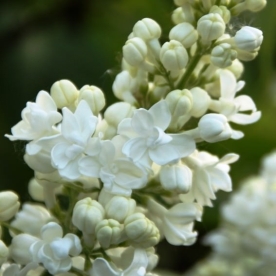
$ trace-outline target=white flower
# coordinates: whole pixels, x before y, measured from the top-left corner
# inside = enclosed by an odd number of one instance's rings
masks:
[[[104,184],[104,188],[115,194],[118,194],[127,196],[131,195],[132,189],[138,189],[144,187],[146,184],[147,176],[144,171],[133,163],[133,162],[122,155],[121,150],[122,144],[125,140],[120,136],[116,136],[110,141],[106,140],[101,143],[102,147],[99,157],[100,166],[99,175],[100,178]],[[81,159],[79,163],[81,173],[88,176],[93,176],[94,169],[97,165],[91,157],[88,156]]]
[[[44,91],[40,91],[37,96],[35,103],[29,102],[27,103],[27,107],[23,109],[21,116],[22,116],[22,120],[11,129],[12,135],[4,135],[12,141],[17,140],[34,140],[44,136],[48,136],[57,133],[55,126],[62,118],[61,114],[57,111],[57,107],[54,101],[48,93]]]
[[[203,116],[200,120],[198,124],[198,126],[199,136],[205,141],[210,142],[208,143],[213,143],[229,139],[232,135],[232,130],[225,116],[221,114],[215,114],[211,113]]]
[[[41,228],[48,222],[54,218],[50,215],[50,214],[46,208],[41,205],[35,204],[26,203],[22,205],[22,210],[17,213],[14,220],[11,222],[11,226],[12,226],[20,230],[25,233],[35,236],[39,237]]]
[[[187,194],[182,194],[180,197],[183,202],[196,200],[200,205],[212,206],[211,199],[216,199],[215,193],[217,190],[230,191],[232,190],[232,183],[229,173],[230,168],[228,164],[235,162],[239,156],[235,154],[228,154],[219,160],[216,156],[212,156],[212,155],[206,152],[200,152],[196,151],[191,155],[183,160],[193,171],[193,177],[192,186],[190,190]]]
[[[220,74],[220,78],[221,96],[218,101],[214,100],[211,101],[209,108],[226,116],[228,121],[244,125],[253,123],[260,119],[261,113],[260,111],[257,111],[255,104],[251,98],[247,95],[243,95],[236,97],[236,93],[242,89],[245,83],[242,81],[237,82],[235,77],[231,71],[227,70],[221,70]],[[243,137],[243,132],[233,130],[232,138],[237,139]],[[240,113],[248,111],[252,112],[249,114]]]
[[[141,249],[135,249],[133,260],[129,267],[123,270],[123,271],[116,268],[113,268],[106,260],[102,258],[98,258],[94,261],[93,266],[90,272],[90,276],[142,276],[146,276],[147,274],[146,269],[148,265],[148,258],[145,250]]]
[[[44,226],[41,230],[41,236],[42,240],[37,241],[30,246],[30,251],[34,262],[42,263],[45,268],[52,274],[69,271],[72,265],[71,256],[77,256],[82,252],[82,247],[79,238],[75,235],[70,233],[65,235],[62,239],[63,233],[62,229],[57,223],[51,222]]]
[[[181,203],[177,204],[168,210],[154,200],[150,199],[148,202],[148,205],[150,217],[157,225],[160,231],[165,237],[168,242],[173,245],[190,245],[194,243],[197,236],[197,232],[193,232],[194,220],[201,220],[202,213],[202,209],[198,204],[194,203]]]
[[[149,110],[141,109],[135,111],[133,117],[125,119],[118,125],[118,133],[129,138],[129,139],[124,145],[122,151],[136,163],[137,162],[147,167],[149,167],[152,161],[160,165],[164,165],[170,162],[181,158],[190,154],[194,150],[195,146],[193,139],[184,134],[167,134],[164,132],[170,124],[171,116],[169,108],[166,102],[163,100],[152,106]]]
[[[133,30],[133,34],[136,36],[141,38],[146,41],[148,40],[157,39],[161,36],[161,29],[158,23],[153,20],[149,18],[145,18],[141,20],[140,20],[134,25]]]
[[[97,121],[97,117],[93,116],[92,112],[89,106],[86,101],[82,100],[79,104],[74,114],[67,108],[63,108],[63,113],[64,117],[61,126],[60,142],[55,145],[51,151],[52,165],[57,168],[61,176],[68,179],[73,180],[79,178],[81,175],[79,171],[78,163],[81,158],[84,154],[88,154],[90,156],[94,156],[98,154],[100,150],[100,143],[98,138],[91,138],[96,128]]]

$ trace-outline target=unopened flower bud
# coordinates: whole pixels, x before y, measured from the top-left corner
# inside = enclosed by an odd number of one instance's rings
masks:
[[[217,13],[209,13],[209,14],[202,16],[199,20],[197,24],[197,29],[199,34],[202,38],[203,42],[210,42],[217,39],[224,34],[225,28],[225,23],[222,17]]]
[[[237,58],[242,61],[250,61],[254,59],[255,59],[258,54],[258,49],[255,51],[248,51],[236,49],[237,51]]]
[[[97,201],[90,199],[92,198],[87,197],[87,198],[81,200],[77,202],[74,208],[73,212],[72,221],[75,226],[80,230],[85,233],[90,235],[94,234],[96,225],[101,221],[103,220],[105,212],[104,209],[101,204],[100,205]]]
[[[244,66],[243,63],[242,63],[237,59],[235,59],[230,66],[226,68],[226,69],[230,71],[234,74],[236,79],[239,79],[241,76],[244,70]]]
[[[261,30],[248,26],[244,26],[238,31],[237,32],[234,38],[235,45],[238,49],[246,51],[253,51],[260,47],[261,43],[262,45],[263,38],[263,34]]]
[[[126,41],[125,45],[123,47],[123,55],[126,61],[126,62],[135,67],[139,67],[145,60],[147,55],[147,46],[143,40],[144,39],[142,39],[138,37],[134,37]]]
[[[121,196],[114,196],[108,203],[105,208],[106,210],[106,216],[109,218],[116,220],[121,223],[125,220],[127,216],[131,215],[134,211],[136,206],[136,202],[133,199]]]
[[[140,213],[134,213],[126,218],[125,223],[124,221],[126,235],[130,242],[132,246],[137,247],[147,248],[153,246],[154,246],[158,243],[160,238],[160,234],[158,229],[153,222],[146,218],[144,214]]]
[[[96,236],[100,244],[103,248],[109,248],[110,246],[111,245],[120,243],[121,241],[123,226],[118,221],[111,219],[105,219],[98,223],[95,230],[96,234]]]
[[[225,116],[221,114],[207,114],[201,118],[198,124],[199,134],[202,139],[210,143],[213,143],[229,139],[232,135],[232,130]]]
[[[32,261],[32,257],[30,252],[29,250],[32,244],[38,241],[39,241],[39,239],[31,235],[23,233],[16,236],[12,239],[12,242],[10,246],[10,255],[11,257],[16,263],[21,264],[27,264]]]
[[[172,40],[169,42],[164,43],[161,49],[160,54],[160,59],[165,68],[169,71],[178,71],[184,69],[188,62],[188,55],[186,50],[181,43],[175,40]]]
[[[58,108],[62,109],[63,107],[67,107],[74,110],[75,108],[75,103],[78,97],[79,93],[79,92],[75,86],[71,81],[67,80],[61,80],[56,82],[51,86],[50,93],[56,104]]]
[[[208,93],[204,90],[199,87],[195,87],[190,90],[191,93],[193,98],[193,104],[192,108],[190,112],[191,116],[196,117],[196,118],[200,117],[204,114],[205,114],[208,109],[211,99]]]
[[[170,125],[170,129],[177,130],[179,130],[187,121],[190,117],[189,113],[193,105],[193,99],[192,95],[189,90],[185,89],[183,90],[176,90],[172,91],[167,95],[165,99],[168,104],[172,117]]]
[[[190,169],[186,166],[180,163],[181,164],[166,165],[161,167],[160,174],[160,181],[162,186],[167,190],[174,190],[176,189],[184,193],[186,193],[189,191],[192,184],[192,173]]]
[[[0,242],[0,266],[6,261],[9,254],[9,250],[5,244],[1,239]]]
[[[237,53],[235,50],[231,49],[231,45],[227,43],[223,43],[214,47],[211,53],[211,61],[214,65],[219,67],[221,68],[225,68],[231,65],[233,60],[235,60],[237,57]]]
[[[19,208],[20,204],[18,200],[18,197],[14,192],[10,191],[2,191],[4,192],[0,192],[0,221],[7,221],[11,219],[17,212]]]
[[[185,48],[189,48],[190,47],[197,41],[198,37],[198,33],[195,29],[190,23],[184,22],[185,23],[181,23],[172,28],[169,34],[170,41],[171,40],[176,40],[182,43],[182,44]]]
[[[32,198],[33,199],[37,201],[44,201],[44,191],[43,187],[39,184],[35,178],[33,178],[29,181],[28,186],[28,191],[30,195]]]
[[[223,19],[225,23],[225,24],[229,23],[229,22],[231,18],[231,14],[229,10],[228,11],[227,7],[223,6],[215,6],[217,5],[211,7],[213,8],[210,9],[210,13],[218,13]]]
[[[128,103],[124,102],[119,102],[109,106],[106,110],[104,114],[104,117],[108,124],[112,126],[117,127],[119,124],[123,119],[132,117],[135,107]]]
[[[252,12],[258,12],[264,8],[266,6],[267,2],[266,0],[245,0],[245,3],[248,10]]]
[[[112,87],[114,94],[117,98],[132,104],[136,103],[136,99],[135,98],[132,94],[134,79],[131,75],[129,71],[125,70],[121,71],[116,77]]]
[[[82,101],[80,100],[85,100],[89,105],[94,115],[98,115],[100,111],[104,108],[105,104],[105,99],[104,94],[101,89],[95,86],[84,85],[80,90],[80,93],[78,98],[78,102]]]
[[[179,7],[173,11],[172,15],[172,19],[173,23],[177,25],[178,24],[185,22],[185,15],[182,8],[180,7]]]
[[[161,35],[161,29],[158,23],[155,21],[149,18],[145,18],[141,20],[140,20],[135,24],[133,28],[133,32],[134,36],[139,37],[146,41],[153,39],[158,39]]]

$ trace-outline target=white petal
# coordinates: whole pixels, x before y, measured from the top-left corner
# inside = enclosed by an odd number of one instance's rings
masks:
[[[245,114],[240,114],[242,113],[235,114],[229,118],[229,120],[235,123],[243,125],[250,124],[255,122],[259,120],[261,116],[261,114],[260,110],[249,115]]]
[[[148,148],[147,147],[145,138],[139,137],[135,138],[133,138],[127,141],[124,145],[122,150],[125,155],[129,157],[135,162],[139,161],[140,158],[144,155]]]
[[[80,173],[86,176],[93,177],[99,177],[101,166],[97,158],[91,157],[84,157],[80,159],[78,163]]]
[[[146,251],[142,249],[138,248],[136,249],[135,250],[133,260],[130,266],[125,270],[123,275],[126,276],[144,276],[146,273],[146,269],[148,265],[148,257]]]
[[[162,129],[162,130],[166,130],[168,127],[170,123],[171,119],[171,114],[167,103],[165,100],[161,100],[152,106],[149,110],[149,112],[152,116],[154,123],[154,125]]]
[[[253,101],[249,96],[245,95],[240,95],[242,96],[239,96],[234,99],[234,103],[239,106],[239,111],[256,111],[256,107],[254,102]]]
[[[105,259],[101,258],[98,258],[93,262],[93,266],[91,272],[91,276],[122,276],[120,272],[113,270],[110,265]]]
[[[232,72],[231,72],[228,70],[221,70],[220,75],[221,96],[222,98],[231,100],[235,98],[234,97],[236,92],[236,79]]]
[[[229,174],[216,168],[213,168],[209,170],[209,174],[210,176],[211,182],[216,192],[219,189],[224,191],[229,192],[232,190],[232,182],[230,177]]]
[[[63,234],[63,230],[62,230],[61,226],[54,222],[49,222],[49,223],[42,227],[41,232],[41,238],[46,242],[50,242],[54,240],[56,238],[62,238]]]
[[[51,152],[52,163],[54,167],[58,169],[62,169],[67,165],[70,160],[70,159],[66,154],[66,150],[72,145],[65,142],[64,143],[60,143],[54,146],[54,147]]]
[[[60,175],[66,179],[70,180],[74,180],[78,179],[81,175],[80,173],[78,163],[80,158],[81,157],[77,158],[68,162],[68,163],[64,168],[60,169],[59,170]]]
[[[219,161],[220,163],[224,163],[229,164],[236,162],[239,158],[239,155],[238,154],[230,153],[231,154],[227,154],[222,157]]]
[[[231,138],[236,140],[239,139],[243,138],[244,137],[244,133],[240,131],[232,130],[232,133]]]
[[[50,95],[50,94],[45,91],[40,91],[37,96],[36,99],[36,103],[47,112],[54,111],[58,110],[57,109],[57,107],[54,101]]]
[[[117,133],[118,131],[118,134],[126,136],[130,138],[137,136],[137,133],[133,130],[132,126],[131,122],[132,124],[132,119],[130,118],[126,118],[124,119],[119,123]]]
[[[149,112],[150,111],[148,111],[144,109],[141,109],[134,111],[134,114],[131,123],[133,129],[141,136],[147,136],[149,131],[151,131],[154,126],[154,123],[153,118]]]

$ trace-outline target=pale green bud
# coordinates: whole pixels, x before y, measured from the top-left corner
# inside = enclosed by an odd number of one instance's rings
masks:
[[[109,106],[106,110],[104,114],[104,117],[108,124],[117,128],[117,127],[119,124],[123,119],[132,117],[133,113],[136,108],[130,104],[125,102],[119,102]]]
[[[35,178],[33,178],[29,181],[28,186],[28,191],[30,195],[32,198],[33,199],[37,201],[44,201],[44,194],[43,187],[39,184]]]
[[[191,93],[193,98],[193,105],[191,110],[190,113],[193,117],[200,117],[204,114],[205,114],[208,109],[211,99],[207,92],[199,87],[195,87],[190,90]]]
[[[185,22],[185,15],[182,8],[180,7],[176,9],[175,9],[172,14],[172,20],[174,24],[179,24]]]
[[[252,12],[258,12],[264,8],[266,6],[267,2],[266,0],[245,0],[245,4],[246,4],[248,10]]]
[[[11,219],[17,212],[19,208],[20,204],[18,200],[18,195],[11,191],[2,191],[4,192],[0,192],[0,221],[7,221]]]
[[[100,111],[104,108],[105,104],[105,98],[104,94],[101,89],[95,86],[84,85],[80,90],[80,93],[78,98],[78,102],[82,101],[80,100],[85,100],[89,105],[94,115],[98,115]]]
[[[142,39],[138,37],[134,37],[126,41],[125,45],[123,47],[123,55],[127,63],[129,63],[131,66],[138,67],[145,61],[147,54],[148,51],[147,46],[143,40],[144,39]]]
[[[96,201],[91,199],[92,198],[87,197],[77,202],[75,206],[73,211],[72,222],[78,229],[85,233],[89,235],[94,234],[96,226],[99,222],[103,220],[105,213],[105,211],[101,204]]]
[[[183,69],[187,65],[188,61],[189,58],[186,50],[181,43],[175,40],[172,40],[169,42],[164,43],[161,49],[160,54],[160,59],[164,67],[169,71],[178,71]]]
[[[230,44],[226,43],[223,43],[214,47],[211,53],[211,61],[214,65],[219,67],[221,68],[225,68],[231,65],[233,60],[235,60],[237,57],[237,51],[236,51],[232,49]]]
[[[161,35],[161,29],[158,23],[155,21],[149,18],[145,18],[141,20],[140,20],[135,24],[133,28],[133,32],[134,36],[139,37],[146,41],[154,39],[158,39]]]
[[[51,86],[50,93],[58,108],[62,109],[63,107],[67,107],[72,110],[76,109],[75,108],[75,103],[78,97],[79,93],[79,92],[76,87],[71,81],[67,80],[61,80],[56,82]]]
[[[197,41],[198,37],[198,33],[195,29],[190,23],[184,22],[185,23],[181,23],[172,28],[169,34],[170,41],[171,40],[176,40],[182,43],[182,44],[185,48],[189,48],[190,47]]]
[[[231,18],[231,12],[226,8],[228,7],[222,6],[215,6],[217,5],[211,7],[213,8],[210,9],[210,13],[217,13],[221,16],[225,23],[225,24],[229,23],[229,22]]]
[[[174,190],[176,189],[184,193],[186,193],[190,190],[192,183],[192,173],[190,169],[186,166],[180,163],[177,164],[169,165],[162,166],[160,172],[160,181],[162,186],[167,190]]]
[[[261,46],[263,39],[263,34],[261,30],[248,26],[244,26],[235,34],[234,41],[235,45],[239,50],[248,51],[256,51]]]
[[[201,37],[203,41],[208,43],[212,41],[217,39],[224,34],[225,28],[225,23],[222,17],[217,13],[210,13],[208,14],[203,16],[198,20],[197,27],[198,32]]]
[[[172,117],[171,121],[170,126],[169,128],[173,130],[179,130],[187,121],[190,117],[189,113],[193,105],[193,99],[192,95],[189,90],[185,89],[183,90],[176,90],[172,91],[167,95],[165,99],[168,104]]]
[[[96,236],[102,248],[108,248],[111,246],[109,245],[117,244],[121,242],[122,233],[123,229],[123,225],[121,225],[118,221],[111,219],[105,219],[98,223],[95,230],[96,234]]]
[[[226,69],[230,71],[234,74],[236,79],[239,79],[241,76],[244,70],[244,67],[243,63],[242,63],[237,59],[235,59],[232,63],[232,65],[226,68]]]
[[[9,254],[9,250],[5,244],[1,239],[0,242],[0,266],[6,261]]]
[[[154,246],[158,243],[160,238],[160,234],[158,229],[153,222],[146,218],[144,214],[140,213],[135,213],[127,217],[124,223],[125,229],[125,233],[128,239],[132,246],[137,247],[147,248],[153,246]]]
[[[254,59],[255,59],[255,58],[258,54],[258,49],[255,51],[246,51],[237,49],[237,54],[238,52],[237,58],[243,61],[250,61]]]
[[[127,216],[131,215],[134,211],[136,207],[136,201],[130,198],[125,197],[121,196],[114,196],[108,203],[105,208],[106,210],[106,216],[109,218],[116,220],[121,223],[125,220]]]

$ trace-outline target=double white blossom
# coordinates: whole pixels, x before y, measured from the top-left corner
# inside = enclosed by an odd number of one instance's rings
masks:
[[[118,133],[130,139],[123,146],[122,151],[135,162],[137,162],[146,167],[151,165],[152,161],[160,165],[164,165],[172,161],[177,160],[188,155],[193,152],[195,147],[194,140],[185,134],[167,134],[164,132],[170,124],[171,119],[171,115],[166,101],[160,101],[148,110],[142,109],[135,110],[133,117],[125,119],[118,125]]]

